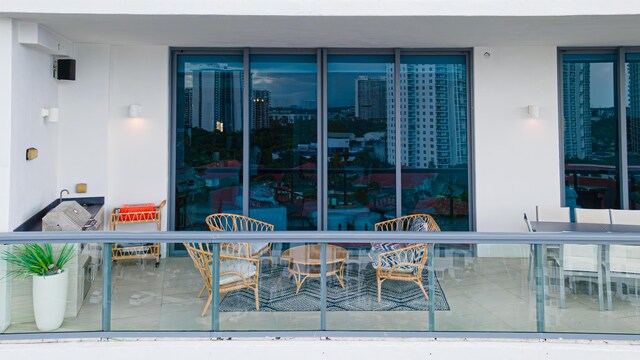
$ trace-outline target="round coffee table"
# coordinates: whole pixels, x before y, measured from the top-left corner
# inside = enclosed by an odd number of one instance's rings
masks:
[[[284,260],[289,262],[288,268],[291,276],[293,276],[296,282],[296,294],[298,294],[302,285],[307,278],[321,278],[320,244],[309,244],[291,248],[284,251],[281,257]],[[327,276],[335,275],[342,288],[344,288],[343,275],[344,277],[344,263],[348,258],[348,251],[341,247],[333,245],[327,244],[326,249]]]

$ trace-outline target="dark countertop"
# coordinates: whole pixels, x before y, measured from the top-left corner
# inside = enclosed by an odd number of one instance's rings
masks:
[[[42,218],[51,210],[59,204],[59,200],[56,199],[46,207],[37,213],[15,229],[14,232],[29,231],[42,231]],[[76,201],[81,205],[91,214],[92,218],[97,214],[104,205],[104,197],[80,197],[76,198],[63,198],[63,201]]]

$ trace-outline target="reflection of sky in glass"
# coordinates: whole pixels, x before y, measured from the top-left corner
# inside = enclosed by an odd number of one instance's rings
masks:
[[[387,60],[387,56],[373,56],[383,61],[391,61],[387,63],[337,62],[331,62],[332,57],[329,57],[328,69],[328,107],[340,107],[355,106],[355,81],[359,76],[376,77],[382,77],[386,76],[387,66],[393,64],[393,58],[391,57]],[[355,61],[359,60],[357,56],[347,56],[344,58],[354,58]],[[335,56],[337,60],[342,56]]]
[[[591,108],[609,108],[614,106],[614,67],[612,62],[603,62],[601,63],[590,63],[590,94]]]
[[[219,70],[223,69],[227,71],[232,71],[243,72],[243,62],[230,62],[226,63],[220,62],[184,62],[185,84],[185,88],[189,88],[193,87],[193,77],[192,73],[198,71],[212,71]]]
[[[313,56],[313,63],[295,62],[288,62],[284,63],[278,62],[260,61],[251,63],[251,69],[252,89],[259,90],[269,90],[271,93],[271,107],[281,107],[300,106],[306,101],[317,101],[317,65]],[[260,56],[260,60],[267,60],[267,56]],[[294,56],[290,60],[297,60]]]

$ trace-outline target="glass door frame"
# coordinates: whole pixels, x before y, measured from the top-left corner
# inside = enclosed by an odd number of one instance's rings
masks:
[[[628,168],[627,127],[626,100],[627,96],[626,79],[626,52],[640,52],[640,49],[635,48],[615,47],[598,47],[594,48],[588,47],[586,48],[558,48],[557,57],[558,105],[558,119],[560,172],[559,187],[560,185],[561,206],[566,206],[565,191],[565,180],[564,115],[563,73],[564,55],[612,55],[616,56],[614,67],[614,103],[616,110],[618,133],[618,154],[619,186],[618,193],[621,209],[629,209]]]
[[[328,123],[327,94],[327,55],[394,55],[394,72],[400,74],[401,57],[407,55],[439,56],[456,55],[465,57],[467,89],[467,113],[468,195],[469,231],[475,231],[475,169],[473,99],[473,64],[472,49],[407,49],[371,48],[367,49],[323,48],[170,48],[170,72],[169,76],[171,89],[170,98],[171,115],[169,130],[169,152],[168,229],[175,230],[176,167],[177,89],[177,55],[243,55],[244,64],[243,79],[243,175],[242,185],[243,197],[243,215],[249,215],[249,165],[250,80],[250,55],[284,55],[313,54],[317,55],[317,119],[318,149],[317,176],[321,183],[317,190],[317,207],[318,211],[317,230],[327,230],[327,187],[327,127]],[[396,184],[401,184],[401,162],[400,162],[402,139],[399,129],[400,113],[395,107],[396,164],[395,168]],[[396,215],[400,216],[402,209],[401,186],[396,186]],[[399,104],[400,86],[394,86],[394,103]],[[182,251],[178,253],[169,248],[169,255],[181,255]]]

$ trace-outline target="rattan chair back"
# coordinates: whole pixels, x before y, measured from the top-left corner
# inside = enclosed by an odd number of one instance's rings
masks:
[[[431,215],[427,214],[413,214],[388,220],[376,223],[374,227],[374,231],[410,231],[416,219],[421,218],[427,223],[428,231],[441,231],[438,225]]]

